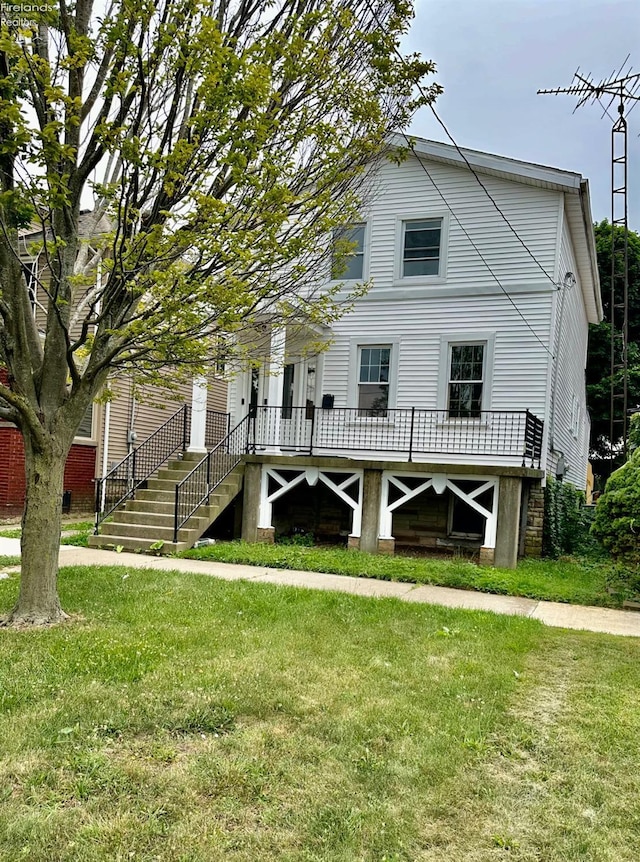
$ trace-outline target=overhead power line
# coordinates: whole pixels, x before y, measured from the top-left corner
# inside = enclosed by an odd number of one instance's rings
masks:
[[[611,137],[611,226],[610,325],[610,458],[614,459],[614,439],[620,425],[623,448],[626,455],[628,422],[629,378],[629,262],[628,239],[628,173],[627,118],[640,99],[640,74],[632,72],[631,65],[623,74],[631,55],[627,55],[617,72],[613,72],[609,77],[596,82],[590,74],[582,74],[577,69],[570,86],[538,90],[538,94],[569,95],[579,98],[573,112],[588,102],[598,103],[612,122]],[[608,109],[617,101],[617,119],[612,116]],[[617,402],[621,403],[622,417],[616,420]],[[622,234],[622,243],[617,242],[618,227]],[[607,106],[602,101],[604,97],[610,97]],[[619,301],[617,288],[622,292],[622,301]]]
[[[546,270],[513,226],[506,215],[490,192],[487,187],[469,161],[464,152],[459,146],[432,104],[429,107],[435,118],[462,159],[469,170],[507,226],[527,253],[544,275],[556,289],[560,289],[560,286]]]
[[[475,242],[443,193],[439,187],[422,159],[415,149],[409,137],[403,133],[408,146],[411,151],[418,161],[422,169],[428,177],[435,190],[475,251],[482,262],[502,292],[509,301],[530,332],[547,353],[552,359],[554,355],[540,338],[505,287]]]

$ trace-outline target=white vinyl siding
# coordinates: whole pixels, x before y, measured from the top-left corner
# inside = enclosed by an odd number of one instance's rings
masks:
[[[369,277],[374,284],[363,303],[385,298],[399,298],[401,289],[411,296],[421,289],[421,278],[402,279],[401,267],[403,249],[402,222],[441,217],[443,223],[442,250],[439,278],[423,276],[422,290],[429,295],[448,292],[449,296],[465,291],[471,294],[499,293],[500,289],[455,218],[448,210],[415,157],[410,156],[400,166],[389,164],[383,167],[377,180],[377,197],[370,203],[368,215]],[[501,217],[471,173],[466,169],[424,161],[430,174],[464,228],[505,288],[521,291],[536,288],[552,291],[552,286]],[[514,228],[543,267],[553,278],[556,257],[559,193],[489,176],[483,176],[483,181]]]
[[[441,382],[443,345],[460,340],[463,325],[465,341],[475,340],[492,344],[491,378],[482,408],[497,411],[529,410],[544,421],[548,354],[535,336],[549,333],[551,306],[549,293],[518,296],[518,307],[528,324],[518,314],[506,297],[458,297],[453,314],[451,303],[443,299],[423,299],[401,302],[361,302],[354,310],[332,326],[333,342],[323,358],[322,392],[334,395],[336,407],[357,406],[354,392],[350,390],[357,372],[354,348],[365,340],[372,344],[388,344],[391,334],[397,334],[392,357],[392,406],[401,409],[419,408],[435,410],[447,408],[442,396],[446,389],[446,364],[444,374],[444,390]],[[464,459],[452,457],[452,461],[464,463]]]
[[[558,272],[558,280],[563,286],[556,296],[556,313],[554,351],[557,355],[557,368],[552,375],[552,391],[550,397],[553,404],[553,416],[549,431],[549,448],[555,450],[549,452],[549,472],[554,475],[556,462],[562,452],[567,468],[565,479],[581,489],[585,489],[588,451],[588,440],[584,432],[590,428],[586,408],[585,371],[587,351],[588,327],[581,287],[568,226],[565,220],[563,227]],[[565,279],[566,273],[573,273],[576,279],[575,283]]]

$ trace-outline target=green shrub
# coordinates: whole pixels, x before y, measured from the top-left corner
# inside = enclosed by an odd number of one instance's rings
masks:
[[[592,532],[616,560],[628,566],[637,566],[640,562],[640,449],[636,449],[628,461],[611,475],[606,484],[605,489],[598,501]]]
[[[569,483],[558,482],[549,477],[545,490],[545,504],[543,534],[543,556],[557,558],[566,554],[587,554],[594,550],[595,543],[591,540],[590,533],[592,514],[584,505],[584,494]]]
[[[288,536],[282,535],[276,538],[277,544],[282,545],[287,545],[303,547],[313,547],[315,543],[315,538],[313,532],[300,533],[294,532],[293,534]]]

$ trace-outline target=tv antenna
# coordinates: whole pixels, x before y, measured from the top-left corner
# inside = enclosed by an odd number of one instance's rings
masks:
[[[627,67],[630,57],[629,53],[618,71],[597,83],[590,74],[584,75],[577,68],[570,87],[538,90],[538,94],[569,95],[576,96],[578,100],[573,112],[587,103],[598,104],[603,109],[602,118],[606,115],[612,121],[611,138],[611,251],[610,318],[611,334],[610,351],[610,457],[614,459],[614,443],[619,426],[625,456],[627,449],[628,409],[629,278],[628,243],[628,171],[627,118],[640,99],[640,73],[632,74],[632,66]],[[622,408],[621,418],[616,419],[617,407],[621,402]],[[611,107],[617,102],[617,118],[611,112]],[[631,104],[625,116],[627,103]]]

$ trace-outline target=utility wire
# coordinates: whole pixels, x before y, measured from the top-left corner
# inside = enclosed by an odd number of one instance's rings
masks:
[[[432,103],[428,98],[419,82],[416,85],[418,91],[425,99],[431,111],[452,144],[480,186],[510,230],[537,266],[557,291],[561,289],[561,285],[555,281],[538,260],[534,254],[518,233],[476,172],[463,152],[436,111]],[[368,0],[365,1],[370,13],[380,28],[385,29],[376,10]],[[394,46],[394,52],[400,60],[405,61],[397,46]]]
[[[518,307],[514,300],[503,285],[499,278],[490,265],[440,189],[434,180],[433,177],[415,149],[409,137],[403,131],[403,135],[410,149],[429,179],[435,190],[477,254],[499,287],[511,304],[528,329],[550,357],[554,358],[554,355],[540,338],[527,319]]]
[[[554,286],[559,291],[560,285],[552,278],[513,226],[469,161],[436,111],[434,105],[429,103],[429,108],[452,144],[465,163],[471,173],[503,220],[530,257],[545,276]],[[422,88],[418,85],[419,91],[424,95]]]

